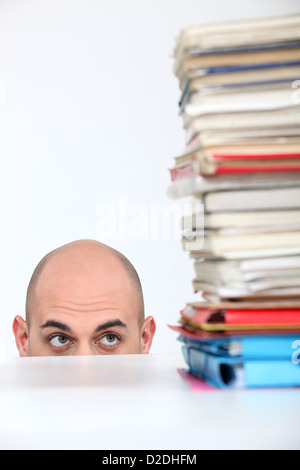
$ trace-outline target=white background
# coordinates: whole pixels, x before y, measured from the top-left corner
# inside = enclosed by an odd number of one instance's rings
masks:
[[[178,83],[172,72],[172,52],[175,39],[181,29],[191,24],[300,12],[299,0],[223,0],[173,0],[0,0],[0,207],[1,211],[0,278],[0,359],[17,355],[11,328],[14,315],[23,314],[27,284],[34,268],[43,255],[58,246],[80,238],[99,239],[123,252],[137,268],[143,285],[147,313],[155,316],[158,329],[152,349],[153,353],[178,352],[180,347],[175,334],[166,327],[168,323],[177,323],[180,308],[195,297],[192,290],[193,267],[179,240],[148,237],[135,238],[118,233],[110,239],[101,236],[99,208],[109,203],[117,214],[121,197],[129,206],[141,203],[148,213],[157,205],[174,204],[166,195],[172,158],[184,148],[184,134],[177,106],[179,95]]]

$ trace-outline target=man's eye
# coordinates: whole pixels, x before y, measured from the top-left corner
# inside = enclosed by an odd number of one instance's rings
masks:
[[[70,343],[69,339],[66,336],[62,335],[57,335],[50,338],[50,342],[53,346],[57,347],[61,347],[65,346]]]
[[[109,333],[102,337],[99,341],[105,346],[113,346],[117,344],[119,340],[118,336],[114,334]]]

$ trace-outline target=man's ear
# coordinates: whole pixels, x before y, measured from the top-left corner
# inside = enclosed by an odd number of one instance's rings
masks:
[[[156,330],[156,325],[153,317],[152,316],[148,316],[145,320],[142,329],[141,337],[142,349],[142,353],[145,354],[149,353],[154,335]]]
[[[23,318],[19,316],[14,317],[13,326],[13,331],[15,338],[17,348],[19,352],[19,357],[24,357],[28,356],[28,328],[27,324]]]

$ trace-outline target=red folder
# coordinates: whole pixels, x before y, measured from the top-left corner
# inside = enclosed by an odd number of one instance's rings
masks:
[[[293,324],[300,323],[300,310],[296,309],[284,310],[277,309],[273,310],[259,310],[225,310],[225,323],[228,324],[270,324],[276,324],[280,323],[285,324]]]
[[[256,160],[282,160],[286,159],[297,160],[300,162],[300,153],[296,152],[298,153],[287,153],[265,154],[229,154],[215,153],[212,155],[214,160],[218,161],[235,160],[247,160],[251,161],[251,159]]]
[[[300,171],[300,164],[294,166],[282,165],[274,167],[275,166],[269,166],[267,165],[263,167],[262,166],[240,167],[226,167],[219,165],[214,174],[217,175],[225,174],[244,173],[252,173],[269,172],[273,172],[296,171]],[[201,174],[205,175],[207,174],[203,173]]]
[[[229,154],[215,153],[200,157],[195,154],[190,155],[189,160],[184,164],[170,169],[171,179],[173,182],[183,178],[191,177],[200,174],[204,176],[215,175],[241,173],[281,172],[286,171],[300,171],[300,153],[295,153],[261,154]]]
[[[281,308],[283,309],[265,308],[263,309],[259,308],[248,309],[236,308],[229,309],[215,308],[195,308],[187,307],[180,312],[181,316],[181,322],[184,326],[188,325],[195,329],[210,330],[217,330],[221,331],[231,329],[264,329],[300,329],[300,308]]]

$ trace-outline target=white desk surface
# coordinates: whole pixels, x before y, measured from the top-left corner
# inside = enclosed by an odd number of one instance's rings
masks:
[[[150,355],[16,358],[0,366],[0,449],[59,449],[140,450],[263,449],[300,449],[300,389],[273,389],[233,391],[193,392],[181,377],[176,369],[186,367],[181,354],[148,354]]]

